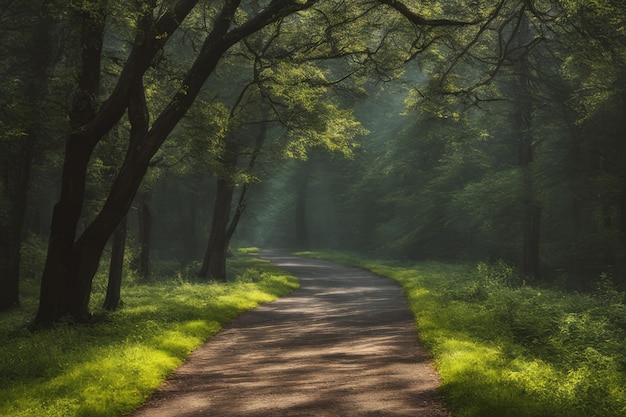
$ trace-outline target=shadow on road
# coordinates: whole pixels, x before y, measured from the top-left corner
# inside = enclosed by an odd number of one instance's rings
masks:
[[[145,406],[132,415],[136,417],[247,416],[357,416],[361,417],[404,416],[436,417],[449,416],[439,401],[437,393],[438,378],[430,366],[426,352],[418,344],[413,321],[402,291],[394,282],[365,271],[328,262],[283,255],[265,254],[267,259],[298,277],[302,287],[288,296],[238,316],[230,325],[191,355],[188,361],[173,374]]]

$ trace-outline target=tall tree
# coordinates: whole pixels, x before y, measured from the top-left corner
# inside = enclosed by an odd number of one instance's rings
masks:
[[[3,174],[0,197],[7,206],[6,215],[0,219],[0,311],[19,304],[19,282],[20,250],[33,160],[43,139],[46,122],[46,100],[48,92],[48,85],[55,48],[55,27],[57,20],[52,9],[54,1],[48,0],[31,2],[13,1],[2,10],[5,18],[13,20],[4,31],[5,38],[11,38],[11,26],[16,24],[25,36],[14,43],[2,47],[0,54],[6,53],[16,57],[15,67],[5,69],[15,74],[5,74],[4,79],[16,79],[18,87],[5,86],[13,91],[4,91],[3,95],[18,98],[6,105],[0,126],[6,132],[0,140],[0,146],[2,157],[0,164]]]
[[[127,230],[126,216],[121,222],[113,235],[111,253],[109,276],[105,299],[103,306],[104,310],[115,311],[119,307],[121,300],[121,291],[122,281]]]
[[[355,64],[368,63],[373,70],[387,70],[386,59],[376,59],[366,40],[357,44],[360,50],[347,53],[336,42],[339,34],[344,35],[352,22],[363,21],[374,23],[374,17],[384,15],[390,6],[420,25],[433,26],[456,25],[460,23],[444,19],[421,18],[420,11],[409,11],[398,2],[386,2],[384,7],[378,2],[364,2],[352,7],[343,2],[272,0],[257,12],[239,0],[226,0],[218,5],[208,5],[205,15],[209,30],[193,61],[183,75],[180,85],[167,105],[149,113],[146,101],[145,75],[151,66],[156,65],[161,52],[174,36],[179,26],[199,2],[195,0],[179,0],[175,2],[135,2],[130,5],[130,16],[137,16],[136,34],[117,80],[100,106],[96,103],[100,73],[103,34],[106,28],[106,3],[94,0],[85,0],[73,11],[80,21],[81,62],[73,108],[69,111],[72,130],[67,142],[60,199],[54,208],[48,254],[42,280],[40,303],[34,326],[50,326],[63,311],[80,321],[89,320],[88,304],[92,281],[103,247],[127,211],[151,160],[165,140],[183,118],[226,53],[242,40],[280,21],[286,20],[302,34],[309,17],[330,27],[330,31],[319,31],[322,37],[301,37],[313,52],[320,48],[334,50],[335,56],[349,62],[351,57],[361,56]],[[102,208],[81,234],[76,233],[85,191],[85,174],[94,148],[127,111],[131,127],[129,145],[118,175]],[[392,46],[398,41],[397,31],[382,31],[385,44]],[[332,22],[336,11],[342,11],[341,16],[349,16],[348,24]],[[328,7],[312,10],[318,4]],[[346,36],[344,44],[355,39]],[[414,49],[409,41],[408,52]]]
[[[241,1],[226,1],[214,18],[212,28],[195,60],[182,81],[181,88],[149,127],[142,76],[176,29],[198,1],[180,0],[153,21],[153,8],[138,8],[141,12],[136,38],[123,70],[114,89],[99,109],[95,110],[95,100],[99,78],[99,61],[104,23],[104,11],[95,2],[86,2],[87,10],[79,10],[83,47],[81,75],[72,118],[74,127],[66,148],[61,197],[54,210],[49,249],[45,269],[43,274],[39,309],[34,322],[34,326],[47,326],[53,323],[63,310],[79,321],[89,320],[88,305],[92,282],[104,245],[129,207],[151,159],[170,133],[185,114],[226,51],[245,37],[284,17],[311,6],[314,2],[273,1],[259,13],[237,26],[231,27]],[[128,106],[132,131],[127,154],[102,210],[79,237],[74,238],[83,200],[85,173],[90,156],[95,146],[121,117]]]
[[[532,76],[528,59],[533,43],[533,39],[530,35],[529,20],[525,8],[521,8],[518,18],[514,36],[516,54],[512,57],[514,74],[517,78],[514,88],[513,100],[516,108],[513,118],[513,129],[518,147],[518,162],[522,172],[522,209],[523,215],[522,222],[522,249],[520,267],[521,273],[526,277],[539,278],[541,274],[539,257],[541,210],[535,195],[532,167],[535,143],[533,125],[533,92],[530,84]]]

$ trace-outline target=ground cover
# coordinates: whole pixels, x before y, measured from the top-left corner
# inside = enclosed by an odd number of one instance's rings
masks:
[[[307,253],[308,256],[318,257],[362,267],[395,280],[404,288],[415,317],[419,337],[432,354],[443,381],[441,389],[455,417],[620,417],[626,415],[626,310],[624,294],[615,290],[606,276],[599,279],[596,292],[587,295],[531,286],[520,280],[512,268],[503,263],[470,265],[429,262],[409,264],[379,261],[351,255],[332,253]]]
[[[229,270],[236,279],[228,283],[193,282],[184,272],[145,283],[127,281],[122,293],[123,307],[115,313],[95,312],[95,322],[91,325],[63,325],[53,331],[29,332],[26,325],[36,309],[37,282],[24,283],[21,309],[0,315],[0,416],[22,417],[41,416],[52,417],[85,416],[94,417],[119,416],[139,406],[171,371],[181,364],[189,353],[208,339],[237,314],[292,291],[299,286],[296,279],[266,262],[241,251],[229,263]],[[101,306],[107,278],[98,276],[91,305]]]

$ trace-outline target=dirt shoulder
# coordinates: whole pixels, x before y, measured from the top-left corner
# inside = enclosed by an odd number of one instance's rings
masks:
[[[268,259],[301,279],[301,287],[290,295],[241,315],[207,343],[191,354],[187,362],[173,373],[147,404],[135,413],[133,417],[252,416],[357,416],[361,417],[404,416],[437,417],[450,416],[440,402],[437,393],[438,377],[431,367],[425,350],[418,345],[412,317],[401,289],[392,281],[361,270],[328,262],[290,256],[266,255]]]

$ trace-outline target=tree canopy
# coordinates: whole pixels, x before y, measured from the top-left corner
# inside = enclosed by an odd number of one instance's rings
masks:
[[[19,304],[20,256],[30,234],[48,238],[36,326],[50,326],[65,313],[80,321],[89,321],[91,287],[112,234],[128,220],[128,256],[148,276],[154,232],[182,230],[169,247],[153,247],[163,257],[215,279],[225,279],[225,261],[231,239],[249,244],[352,249],[401,258],[504,259],[518,265],[525,278],[543,281],[570,273],[572,285],[581,285],[604,271],[621,277],[626,253],[626,184],[624,128],[626,57],[625,6],[617,1],[517,0],[481,1],[317,0],[131,1],[84,0],[77,2],[9,0],[0,10],[0,146],[2,150],[0,192],[1,309]],[[208,240],[203,263],[199,240]]]

